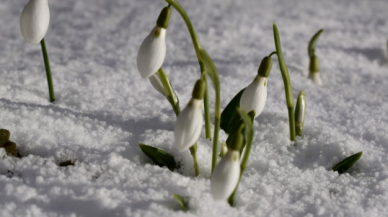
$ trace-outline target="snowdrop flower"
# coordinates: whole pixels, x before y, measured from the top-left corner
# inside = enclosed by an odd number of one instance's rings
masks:
[[[166,30],[168,26],[171,13],[170,6],[164,8],[161,12],[157,21],[157,24],[148,36],[143,41],[138,52],[137,59],[137,66],[138,70],[143,78],[147,78],[154,74],[162,65],[164,61],[166,53],[166,45],[165,40],[166,34]]]
[[[310,71],[308,78],[312,80],[313,82],[314,83],[319,86],[322,86],[322,82],[320,77],[319,68],[319,60],[317,56],[313,55],[311,59],[310,60],[309,72]]]
[[[239,181],[241,171],[240,164],[240,151],[242,147],[244,140],[243,132],[244,130],[244,124],[241,124],[238,130],[234,131],[229,140],[228,138],[228,150],[226,154],[217,165],[214,170],[211,179],[211,184],[210,188],[212,196],[216,200],[226,200],[233,192],[236,188]]]
[[[270,73],[272,66],[272,61],[271,57],[265,57],[262,61],[259,68],[258,73],[253,82],[248,86],[246,88],[241,97],[240,102],[240,107],[244,109],[245,111],[249,112],[253,110],[255,111],[255,118],[260,115],[264,108],[266,102],[267,96],[267,79]]]
[[[26,42],[30,43],[37,44],[43,39],[47,31],[49,25],[50,15],[49,11],[48,0],[30,0],[24,8],[21,15],[20,20],[20,26],[21,32]]]
[[[175,139],[174,145],[179,149],[177,150],[183,151],[188,150],[198,139],[200,135],[203,123],[202,110],[202,100],[204,95],[205,89],[205,83],[201,79],[196,82],[192,95],[192,98],[188,104],[184,109],[179,115],[176,122],[175,127],[174,135]]]
[[[218,201],[225,200],[232,194],[238,183],[240,174],[240,163],[239,158],[240,152],[236,150],[229,150],[226,154],[217,165],[214,170],[211,179],[211,185],[210,187],[213,198]]]

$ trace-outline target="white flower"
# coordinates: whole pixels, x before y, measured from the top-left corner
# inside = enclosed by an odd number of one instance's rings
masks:
[[[203,123],[202,110],[202,100],[198,99],[192,98],[186,107],[179,115],[176,122],[175,127],[174,135],[175,139],[174,145],[179,149],[177,150],[183,151],[188,150],[198,139],[200,135]]]
[[[253,110],[255,111],[255,118],[260,115],[264,108],[266,102],[267,96],[267,78],[259,75],[257,75],[253,82],[246,88],[241,97],[240,102],[240,107],[244,109],[247,113]]]
[[[166,33],[166,29],[156,26],[147,37],[143,41],[138,52],[137,59],[137,67],[142,77],[142,78],[146,78],[157,72],[157,71],[162,65],[164,61],[166,53],[166,45],[165,41]]]
[[[44,37],[47,31],[49,25],[50,15],[49,8],[47,0],[30,0],[23,10],[20,19],[20,26],[21,32],[25,40],[29,43],[38,44]]]
[[[319,86],[322,86],[322,81],[320,77],[320,73],[314,72],[316,73],[311,73],[310,72],[309,77],[313,82],[313,83]]]
[[[238,183],[240,175],[240,164],[239,157],[240,153],[236,150],[229,150],[225,156],[221,160],[217,165],[214,170],[211,179],[211,184],[210,189],[212,195],[215,200],[227,200],[229,196],[233,193]]]
[[[159,92],[165,96],[167,95],[166,90],[165,90],[161,81],[158,73],[156,73],[152,75],[149,78],[149,80],[153,87]]]

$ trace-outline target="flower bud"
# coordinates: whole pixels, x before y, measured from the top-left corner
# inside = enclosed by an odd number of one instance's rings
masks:
[[[141,45],[138,52],[137,59],[137,66],[138,70],[143,78],[147,78],[154,74],[162,65],[164,61],[166,53],[166,45],[165,40],[166,34],[166,30],[168,26],[171,13],[170,7],[165,7],[161,12],[156,23],[158,24],[155,27],[151,32],[144,40]]]
[[[202,100],[193,98],[191,100],[181,113],[179,115],[175,124],[174,136],[175,140],[174,144],[180,151],[184,151],[189,149],[198,139],[200,135],[203,123],[202,110]]]
[[[240,107],[244,109],[245,111],[249,112],[253,110],[255,111],[255,118],[260,115],[264,108],[266,102],[267,96],[267,78],[260,75],[257,75],[253,82],[248,86],[247,87],[243,93],[240,100]]]
[[[300,91],[299,95],[298,96],[297,103],[295,111],[295,123],[296,135],[301,136],[303,135],[303,129],[304,125],[305,113],[306,108],[304,91]]]
[[[49,8],[47,0],[30,0],[24,8],[21,14],[20,21],[20,26],[21,32],[26,42],[30,43],[37,44],[43,39],[47,31],[49,25],[50,17]]]
[[[147,78],[154,74],[162,65],[164,61],[166,53],[166,45],[165,41],[166,33],[166,29],[161,28],[156,26],[151,32],[144,40],[141,45],[138,52],[137,59],[137,66],[138,70],[143,78]]]
[[[214,199],[218,201],[223,200],[227,200],[229,196],[233,193],[238,183],[240,175],[240,163],[239,159],[240,155],[240,152],[235,150],[228,150],[227,154],[225,155],[217,165],[214,170],[211,177],[211,183],[210,187],[211,193]]]

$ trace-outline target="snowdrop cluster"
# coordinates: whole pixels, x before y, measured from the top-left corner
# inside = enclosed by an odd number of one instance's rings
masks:
[[[273,64],[272,55],[277,55],[280,69],[284,83],[287,107],[289,116],[290,140],[295,141],[295,136],[302,136],[306,110],[305,93],[300,91],[297,101],[296,109],[294,111],[294,102],[289,74],[282,53],[279,33],[275,23],[273,27],[276,51],[263,58],[259,67],[257,74],[251,83],[234,97],[221,114],[219,110],[220,104],[220,88],[217,70],[210,57],[200,44],[195,31],[186,13],[176,0],[165,0],[170,4],[162,9],[155,25],[140,45],[137,57],[137,68],[142,78],[148,78],[152,86],[170,102],[177,117],[175,124],[173,146],[181,152],[190,150],[193,158],[195,176],[199,175],[198,163],[196,158],[197,142],[200,137],[204,121],[203,113],[203,106],[205,111],[205,118],[209,108],[207,89],[207,76],[211,77],[216,94],[215,107],[214,136],[212,162],[212,173],[210,183],[210,193],[216,201],[227,201],[232,205],[241,178],[248,162],[254,133],[253,129],[254,119],[263,112],[267,99],[268,78]],[[171,15],[171,7],[175,8],[183,18],[189,30],[200,67],[201,73],[193,88],[192,96],[185,108],[180,112],[179,100],[168,77],[162,67],[166,54],[166,34]],[[47,75],[50,98],[51,102],[55,100],[50,68],[44,39],[50,22],[50,14],[47,0],[30,0],[21,12],[20,25],[21,32],[26,42],[34,44],[41,43]],[[163,150],[140,143],[141,150],[158,165],[167,167],[171,170],[176,169],[177,164],[173,157]],[[308,50],[310,58],[309,77],[315,84],[322,85],[319,73],[319,60],[315,53],[314,46],[323,29],[314,35],[309,44]],[[347,171],[361,156],[361,152],[348,158],[334,167],[336,171]],[[218,133],[220,127],[229,135],[227,141],[221,145],[221,154],[218,153]],[[0,134],[1,147],[11,144],[9,140],[9,132],[2,130]],[[205,121],[205,125],[210,131],[210,117]],[[221,157],[220,161],[217,156]],[[181,198],[177,196],[173,198]]]

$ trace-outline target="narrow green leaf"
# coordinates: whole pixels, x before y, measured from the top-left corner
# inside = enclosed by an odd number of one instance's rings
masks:
[[[177,164],[174,159],[174,157],[162,150],[154,147],[143,144],[140,143],[139,146],[140,148],[146,156],[150,158],[155,164],[162,167],[165,166],[172,171],[175,169],[177,169]]]
[[[289,117],[290,139],[291,141],[295,141],[296,136],[294,118],[294,100],[292,90],[291,83],[287,67],[282,53],[281,44],[279,33],[276,23],[273,24],[274,39],[275,43],[276,51],[278,58],[279,65],[284,85],[285,91],[286,100]]]
[[[238,93],[234,97],[228,104],[225,108],[221,114],[221,120],[220,127],[229,135],[239,122],[241,118],[240,117],[237,112],[237,108],[240,104],[240,100],[242,95],[245,90],[245,88]]]
[[[173,197],[177,203],[181,206],[181,208],[185,211],[189,210],[187,199],[188,198],[186,198],[182,196],[177,194],[173,194]]]
[[[320,35],[323,31],[323,29],[321,29],[316,33],[315,33],[313,37],[311,39],[308,46],[308,53],[311,59],[314,55],[315,53],[315,46],[316,42],[318,39]]]
[[[362,151],[351,156],[346,158],[342,161],[333,167],[333,171],[336,171],[341,174],[346,172],[349,169],[361,158],[362,154]]]

